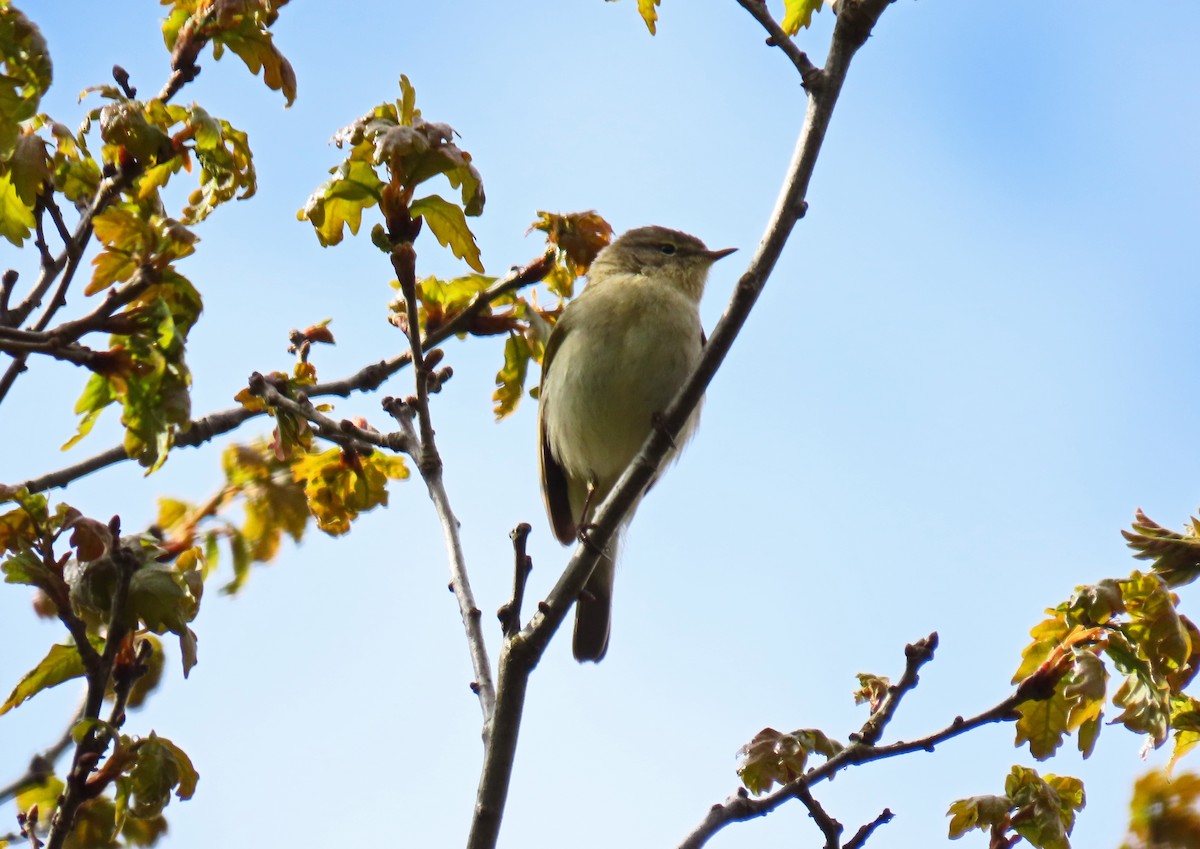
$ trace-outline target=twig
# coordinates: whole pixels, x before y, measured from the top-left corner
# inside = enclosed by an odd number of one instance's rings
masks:
[[[887,725],[894,715],[904,695],[915,687],[919,681],[918,671],[926,663],[932,660],[938,644],[938,632],[932,632],[929,636],[906,646],[906,668],[899,682],[889,687],[887,693],[878,709],[872,713],[858,734],[851,735],[851,739],[869,746],[876,745]]]
[[[443,464],[437,448],[429,405],[429,388],[433,377],[425,357],[425,341],[421,337],[416,293],[415,254],[411,241],[403,241],[393,247],[391,257],[406,304],[408,330],[417,397],[402,403],[386,398],[383,407],[400,422],[411,428],[414,412],[419,426],[419,440],[414,457],[441,523],[451,576],[450,586],[458,604],[465,630],[474,676],[471,688],[478,696],[483,717],[485,747],[490,745],[488,735],[495,709],[496,693],[482,628],[482,614],[473,596],[460,537],[460,524],[453,512],[442,476]]]
[[[102,181],[90,206],[81,216],[73,234],[67,241],[62,253],[52,266],[44,266],[34,289],[10,315],[9,320],[12,326],[20,325],[37,308],[56,275],[61,271],[62,277],[51,301],[34,327],[34,331],[44,331],[57,311],[66,304],[66,293],[80,264],[93,231],[93,219],[109,205],[132,180],[137,169],[121,170]],[[25,370],[28,354],[17,354],[0,379],[0,403],[4,399],[18,376]]]
[[[840,849],[840,836],[843,830],[841,823],[831,817],[811,794],[808,788],[803,782],[799,782],[797,787],[796,796],[807,809],[810,816],[819,827],[826,839],[825,849]]]
[[[406,433],[381,433],[359,427],[347,420],[336,421],[316,410],[306,395],[296,401],[284,395],[264,376],[256,372],[250,376],[249,387],[251,393],[263,399],[269,406],[285,410],[310,422],[318,436],[352,450],[367,454],[377,447],[411,455],[417,447]]]
[[[886,807],[874,820],[860,827],[851,840],[844,845],[844,849],[860,849],[864,846],[866,841],[879,826],[889,823],[894,818],[894,814]]]
[[[72,732],[81,717],[83,708],[81,705],[73,714],[71,720],[58,740],[45,750],[33,756],[24,774],[0,789],[0,805],[5,803],[16,796],[26,787],[44,784],[53,774],[55,764],[72,742]]]
[[[0,277],[0,326],[10,326],[10,303],[12,291],[19,278],[19,273],[14,269],[9,268]]]
[[[511,599],[498,610],[498,617],[502,626],[502,632],[506,638],[512,637],[520,631],[521,623],[521,611],[528,576],[532,569],[532,561],[526,552],[528,538],[532,527],[527,523],[522,522],[516,526],[510,534],[514,550],[514,568],[513,591]]]
[[[475,297],[470,304],[444,324],[426,334],[425,347],[432,347],[469,328],[475,317],[496,299],[539,281],[548,270],[547,260],[545,255],[526,266],[517,268]],[[406,352],[391,359],[373,363],[344,378],[314,385],[306,391],[309,398],[328,396],[347,397],[356,392],[375,391],[390,377],[411,363],[411,354]],[[252,412],[243,407],[236,407],[209,414],[192,422],[175,435],[173,448],[196,447],[237,428],[249,419],[261,416],[266,412]],[[62,487],[98,470],[129,460],[123,446],[114,446],[79,463],[23,482],[31,493]]]
[[[764,0],[737,0],[766,30],[769,35],[766,44],[779,47],[799,72],[806,88],[818,83],[822,71],[814,65],[808,57],[785,32],[771,14]]]

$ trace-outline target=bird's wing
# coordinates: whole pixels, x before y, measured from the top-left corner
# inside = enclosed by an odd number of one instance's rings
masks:
[[[543,496],[548,516],[557,539],[565,545],[575,541],[577,531],[576,520],[570,505],[569,490],[567,475],[555,457],[550,445],[544,419],[547,387],[547,378],[550,373],[554,353],[569,330],[560,320],[547,344],[542,363],[542,372],[539,393],[538,438],[540,447],[539,462]]]

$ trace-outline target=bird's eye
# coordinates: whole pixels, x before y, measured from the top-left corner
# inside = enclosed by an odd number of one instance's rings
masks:
[[[674,255],[676,252],[676,245],[669,243],[665,243],[659,246],[660,252],[665,255]]]

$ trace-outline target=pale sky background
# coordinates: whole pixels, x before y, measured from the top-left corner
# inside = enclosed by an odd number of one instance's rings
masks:
[[[867,717],[850,699],[860,670],[899,677],[905,643],[938,629],[942,645],[890,729],[889,741],[923,735],[1003,699],[1030,627],[1077,586],[1134,569],[1119,533],[1138,507],[1176,527],[1200,504],[1197,292],[1199,5],[1061,1],[1037,4],[898,0],[854,63],[817,168],[809,208],[751,320],[709,393],[698,437],[642,506],[624,547],[610,654],[599,667],[575,665],[564,631],[532,678],[502,847],[672,847],[737,784],[735,751],[761,728],[817,727],[843,738]],[[182,95],[249,132],[259,168],[260,193],[201,224],[199,252],[179,266],[203,291],[207,308],[190,345],[196,415],[228,407],[251,371],[287,368],[286,332],[329,316],[340,345],[314,355],[323,379],[398,352],[403,340],[384,320],[391,269],[364,235],[326,251],[294,213],[340,157],[329,136],[412,78],[425,117],[454,125],[483,175],[489,204],[473,226],[492,274],[537,256],[541,240],[522,235],[537,211],[597,209],[619,229],[662,223],[744,251],[716,266],[702,313],[711,328],[765,225],[805,107],[795,71],[735,0],[664,0],[657,38],[648,35],[631,0],[528,0],[519,3],[295,2],[283,9],[275,37],[299,75],[299,98],[291,110],[232,56],[212,62]],[[434,515],[420,482],[407,482],[341,541],[314,534],[252,577],[240,598],[208,594],[197,622],[200,664],[185,683],[173,658],[168,681],[127,730],[171,737],[191,755],[202,777],[195,800],[170,805],[168,847],[295,845],[461,846],[478,778],[480,716]],[[497,425],[489,402],[502,339],[446,345],[456,375],[433,407],[447,478],[495,657],[500,632],[491,615],[511,588],[510,528],[533,523],[531,602],[547,591],[568,557],[547,532],[536,475],[534,402]],[[868,845],[911,848],[944,845],[950,801],[1000,791],[1013,763],[1084,778],[1089,796],[1073,845],[1117,847],[1142,740],[1116,726],[1103,730],[1096,755],[1035,764],[1007,725],[985,729],[926,753],[853,769],[815,792],[849,833],[887,806],[897,815]],[[160,89],[168,70],[155,1],[17,3],[44,29],[57,77],[43,108],[73,127],[83,113],[74,96],[122,64],[145,95]],[[115,411],[72,453],[62,456],[83,374],[39,360],[3,406],[1,482],[12,482],[86,457],[118,441]],[[95,475],[55,495],[102,519],[120,511],[128,528],[150,521],[159,494],[201,499],[219,483],[218,451],[181,450],[148,482],[132,464]],[[0,719],[0,781],[58,735],[79,693],[67,684]],[[0,687],[10,687],[61,635],[61,627],[32,619],[25,587],[0,590]],[[821,846],[820,834],[798,804],[719,834],[711,847]],[[451,276],[466,269],[423,234],[418,271]],[[834,17],[825,10],[798,40],[821,63]],[[377,394],[338,402],[337,413],[385,424]],[[33,257],[3,244],[0,265],[33,274]],[[383,392],[411,392],[404,371]],[[259,420],[237,435],[246,440],[268,428]]]

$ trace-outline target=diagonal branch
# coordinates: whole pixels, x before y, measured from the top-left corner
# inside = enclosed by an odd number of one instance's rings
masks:
[[[831,46],[819,85],[810,85],[806,116],[788,171],[764,236],[707,343],[698,366],[662,416],[660,427],[654,428],[638,454],[598,510],[589,537],[590,544],[577,546],[564,572],[522,632],[504,641],[499,663],[496,710],[488,741],[468,846],[472,849],[491,849],[496,845],[516,750],[517,736],[530,674],[585,585],[601,556],[641,493],[645,490],[733,344],[778,260],[794,226],[807,208],[805,197],[832,113],[853,57],[891,0],[841,0]]]
[[[879,826],[889,823],[895,817],[889,808],[885,808],[876,818],[860,827],[851,840],[844,845],[844,849],[861,849],[865,844],[867,840]]]

